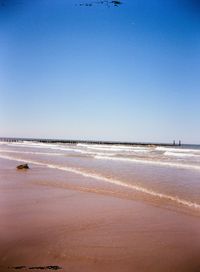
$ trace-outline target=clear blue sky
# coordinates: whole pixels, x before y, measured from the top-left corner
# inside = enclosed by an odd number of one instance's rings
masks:
[[[158,142],[170,142],[175,139],[188,143],[200,143],[200,4],[194,0],[151,0],[127,0],[119,7],[95,4],[91,7],[79,6],[80,0],[69,1],[39,0],[32,1],[24,0],[6,0],[0,7],[0,136],[21,137],[34,137],[80,139],[91,139]]]

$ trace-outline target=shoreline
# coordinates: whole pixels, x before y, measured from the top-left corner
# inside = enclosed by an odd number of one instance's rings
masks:
[[[79,177],[77,178],[85,177],[89,179],[91,179],[104,182],[110,184],[116,185],[120,187],[124,187],[131,190],[132,191],[138,193],[140,193],[160,199],[164,201],[168,201],[172,204],[178,204],[179,208],[186,208],[189,209],[184,212],[191,211],[193,216],[194,215],[199,215],[198,211],[200,211],[200,204],[183,199],[173,196],[153,191],[149,189],[136,185],[126,184],[122,182],[119,180],[112,180],[112,181],[108,178],[98,176],[94,174],[85,173],[85,172],[68,167],[63,167],[44,163],[40,163],[32,160],[21,159],[15,158],[11,158],[8,156],[0,156],[0,159],[4,159],[9,161],[13,161],[23,163],[30,163],[30,164],[49,169],[57,170],[58,171],[62,171],[77,175]],[[194,210],[189,210],[192,209]]]
[[[59,182],[56,183],[57,173],[53,174],[53,170],[49,171],[44,168],[38,168],[30,172],[19,172],[15,170],[16,162],[1,161],[0,188],[0,209],[1,217],[0,234],[1,238],[0,259],[0,267],[2,272],[16,270],[7,267],[22,266],[30,267],[56,265],[62,267],[61,271],[124,271],[149,271],[198,271],[200,264],[199,258],[200,242],[200,223],[199,218],[154,206],[136,199],[123,199],[116,196],[104,195],[100,193],[81,191],[77,188],[62,188]],[[63,182],[75,178],[68,174]],[[35,269],[30,271],[39,271]]]

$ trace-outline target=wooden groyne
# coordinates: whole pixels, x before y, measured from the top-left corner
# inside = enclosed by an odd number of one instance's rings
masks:
[[[101,144],[108,145],[124,145],[131,146],[135,145],[140,146],[181,146],[181,140],[177,145],[174,140],[172,143],[164,143],[140,142],[134,142],[114,141],[105,141],[85,140],[75,140],[55,139],[46,139],[26,138],[16,138],[4,137],[0,137],[0,142],[21,142],[25,141],[29,142],[50,143],[56,143],[75,144],[94,144],[103,145]]]

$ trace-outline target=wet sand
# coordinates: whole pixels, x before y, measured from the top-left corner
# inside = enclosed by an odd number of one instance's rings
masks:
[[[199,217],[155,206],[150,203],[132,199],[127,199],[112,195],[85,191],[80,189],[73,189],[56,186],[47,180],[56,180],[53,170],[42,168],[31,171],[18,171],[14,168],[18,163],[1,159],[0,165],[0,271],[41,271],[37,269],[27,269],[32,267],[59,266],[63,268],[59,271],[79,271],[83,272],[114,271],[126,272],[133,271],[151,272],[160,271],[182,271],[195,272],[200,271],[200,222]],[[73,177],[69,174],[65,174],[66,181]],[[12,268],[18,266],[27,266],[19,270]]]

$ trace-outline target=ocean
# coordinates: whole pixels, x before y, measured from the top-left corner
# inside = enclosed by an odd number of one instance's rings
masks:
[[[48,168],[55,171],[55,184],[59,181],[62,185],[75,186],[87,190],[95,190],[101,193],[108,193],[114,196],[140,200],[145,201],[157,206],[196,214],[200,212],[200,145],[185,145],[172,147],[151,145],[147,146],[110,145],[102,144],[80,144],[42,143],[35,141],[32,142],[26,141],[20,142],[0,142],[0,158],[8,160],[16,161],[16,164],[27,162],[32,170],[37,169]],[[67,173],[74,175],[74,178],[67,178]],[[83,178],[81,184],[76,182],[79,178]]]

